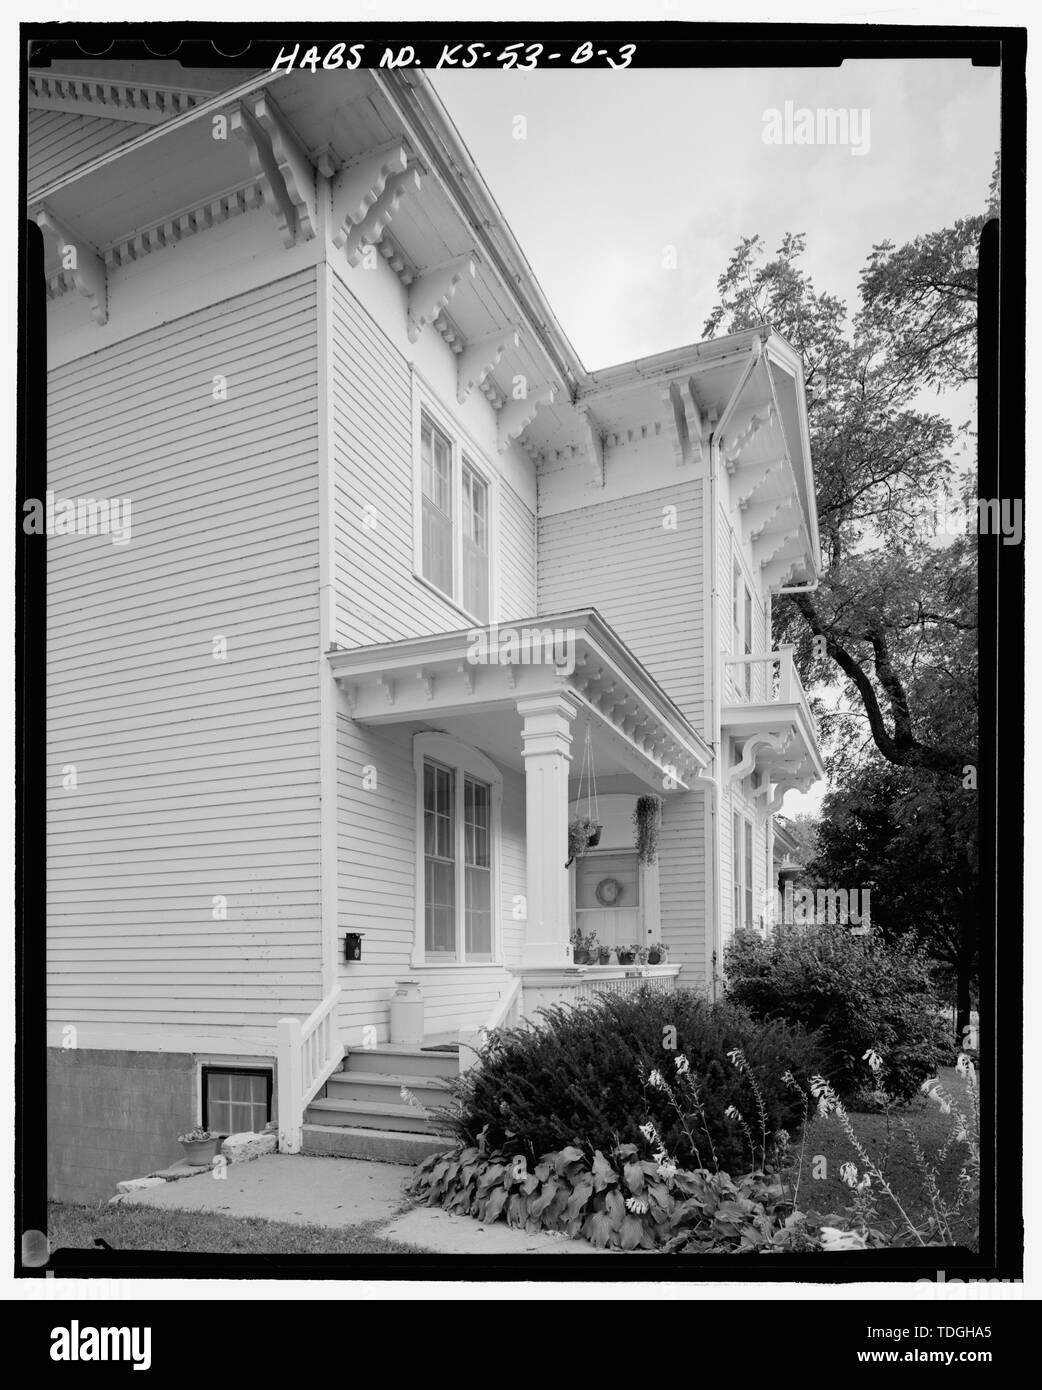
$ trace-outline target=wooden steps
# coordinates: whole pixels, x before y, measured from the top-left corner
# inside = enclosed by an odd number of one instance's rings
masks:
[[[459,1052],[382,1043],[378,1047],[350,1049],[339,1071],[333,1073],[307,1109],[303,1131],[303,1152],[415,1164],[431,1153],[452,1147],[452,1136],[439,1132],[426,1113],[450,1105],[451,1085],[459,1070]],[[403,1087],[412,1100],[403,1097]]]

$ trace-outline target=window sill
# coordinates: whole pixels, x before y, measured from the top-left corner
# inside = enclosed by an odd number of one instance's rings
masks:
[[[506,968],[503,961],[499,959],[484,961],[432,961],[421,959],[412,961],[410,968],[414,970],[477,969],[485,969],[494,968],[501,969]]]
[[[420,573],[414,570],[413,577],[417,582],[444,603],[460,614],[473,628],[485,628],[493,625],[494,619],[483,620],[470,613],[457,602]]]

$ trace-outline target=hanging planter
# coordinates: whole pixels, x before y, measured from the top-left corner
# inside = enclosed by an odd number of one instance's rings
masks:
[[[576,801],[577,811],[581,803],[584,781],[587,789],[585,815],[578,814],[568,823],[568,858],[564,868],[569,868],[576,858],[582,858],[588,849],[596,847],[599,843],[603,828],[599,819],[590,725],[587,720],[584,742],[584,749]]]
[[[662,798],[654,794],[640,796],[637,801],[633,816],[633,820],[636,832],[635,844],[640,862],[646,865],[656,864],[658,835],[661,820]]]
[[[575,859],[583,857],[587,849],[599,839],[601,827],[595,826],[587,817],[577,817],[569,822],[568,833],[568,859],[564,867],[568,868]],[[596,830],[596,841],[591,837]]]

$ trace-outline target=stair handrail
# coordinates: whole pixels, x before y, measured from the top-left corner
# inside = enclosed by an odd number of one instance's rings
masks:
[[[506,990],[500,997],[484,1024],[484,1031],[489,1032],[496,1028],[507,1025],[509,1020],[513,1019],[520,1006],[520,998],[523,987],[523,980],[521,976],[516,976]]]
[[[479,1063],[479,1047],[484,1045],[489,1033],[496,1028],[513,1025],[521,1021],[521,1012],[523,981],[522,976],[516,976],[496,1002],[486,1020],[469,1039],[461,1039],[459,1067],[461,1074]],[[469,1060],[465,1060],[465,1054],[469,1054]]]
[[[281,1018],[277,1027],[278,1132],[279,1151],[283,1153],[300,1153],[304,1115],[309,1103],[343,1059],[344,1049],[336,1028],[336,1009],[342,991],[339,984],[327,995],[304,1021],[294,1017]]]

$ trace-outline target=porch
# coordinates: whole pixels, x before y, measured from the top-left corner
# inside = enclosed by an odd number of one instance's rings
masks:
[[[396,1086],[433,1048],[459,1046],[459,1066],[469,1065],[480,1037],[492,1028],[517,1024],[546,1006],[650,988],[674,991],[681,967],[675,963],[649,964],[629,954],[658,944],[662,932],[656,864],[640,862],[634,843],[633,814],[639,795],[654,792],[670,807],[696,789],[712,750],[596,611],[587,609],[326,654],[344,727],[358,743],[350,761],[376,769],[396,790],[391,801],[349,787],[345,824],[356,826],[377,814],[388,828],[378,841],[356,832],[358,845],[372,845],[372,858],[357,848],[349,901],[370,903],[340,926],[367,931],[361,974],[347,974],[307,1021],[284,1021],[279,1055],[280,1145],[289,1153],[299,1150],[302,1117],[313,1106],[357,1117],[359,1100],[331,1106],[329,1089],[354,1095],[360,1086],[343,1072],[358,1069],[358,1028],[339,1016],[349,982],[362,984],[374,1024],[362,1047],[384,1058],[385,1082],[365,1081],[366,1128],[381,1114],[396,1128],[413,1125]],[[395,980],[417,980],[424,997],[424,1025],[384,1043]],[[600,825],[601,842],[569,865],[569,821],[588,812]],[[608,964],[581,964],[573,959],[572,934],[577,929],[616,949]],[[403,886],[414,893],[411,952],[403,945],[404,913],[388,916],[386,893],[401,903]],[[394,883],[374,857],[387,861],[393,835]],[[395,1043],[412,1049],[407,1067],[393,1052]],[[389,1087],[384,1105],[373,1099],[380,1084]],[[682,811],[674,820],[674,833],[688,824]],[[580,771],[588,763],[581,804]]]
[[[600,940],[614,947],[654,944],[659,930],[655,867],[638,863],[633,848],[632,812],[640,794],[656,793],[667,803],[695,789],[712,756],[709,746],[595,610],[587,609],[328,654],[329,665],[353,721],[373,729],[411,726],[416,790],[416,935],[413,968],[471,961],[500,962],[514,974],[573,968],[571,936],[578,925],[601,923]],[[503,923],[501,852],[510,847],[505,825],[508,812],[518,817],[515,849],[525,868],[509,916],[522,925],[518,936]],[[589,857],[599,877],[569,867],[569,821],[588,814],[602,826],[602,838]],[[590,802],[594,769],[600,795]],[[583,777],[586,795],[578,805]]]

